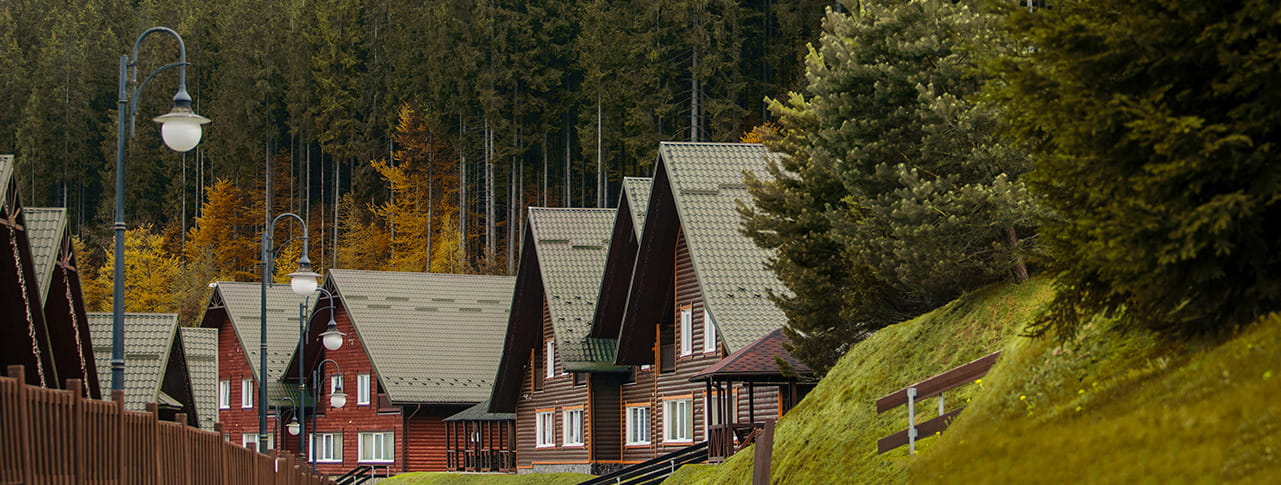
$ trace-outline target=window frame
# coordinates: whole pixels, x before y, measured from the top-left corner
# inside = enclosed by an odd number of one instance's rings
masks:
[[[584,408],[581,406],[566,408],[562,410],[562,445],[566,447],[580,447],[585,446],[583,435],[583,420]],[[571,415],[577,416],[571,421]],[[571,442],[571,433],[575,439]]]
[[[395,439],[393,431],[376,431],[374,432],[358,432],[357,463],[395,463]],[[365,456],[365,450],[366,442],[376,438],[380,442],[382,454],[389,458],[373,458]]]
[[[685,444],[692,443],[694,439],[693,398],[689,395],[663,399],[663,428],[662,439],[664,444]],[[684,436],[679,436],[673,431],[684,431]]]
[[[703,312],[703,353],[715,353],[717,350],[717,337],[716,328],[706,307],[704,307]]]
[[[638,405],[629,405],[625,407],[625,446],[637,447],[638,446],[649,446],[652,441],[650,426],[649,410],[650,406],[647,403]],[[633,437],[638,437],[644,435],[644,441],[634,440]],[[637,418],[636,414],[643,414]],[[641,413],[635,413],[635,411],[641,411]]]
[[[218,406],[220,410],[226,410],[231,409],[230,403],[231,389],[231,379],[221,379],[219,382]]]
[[[253,379],[241,379],[242,388],[241,391],[241,409],[252,409],[254,406],[254,401],[253,397],[254,393]]]
[[[681,308],[680,335],[678,336],[680,348],[680,357],[687,357],[693,355],[693,318],[692,307],[687,307]]]
[[[308,457],[314,458],[315,463],[342,463],[343,441],[341,432],[327,432],[323,433],[313,433],[309,435],[308,446]],[[315,454],[317,436],[324,438],[328,437],[329,454]],[[321,452],[325,451],[325,440],[322,439]]]
[[[553,338],[545,341],[545,352],[544,350],[545,358],[545,379],[551,379],[556,377],[555,366],[555,347]]]
[[[537,410],[535,416],[536,419],[535,424],[535,448],[540,449],[553,448],[556,446],[555,433],[555,422],[554,409],[546,409],[542,410]]]
[[[372,388],[371,375],[367,373],[362,374],[358,374],[357,385],[357,405],[369,405],[371,401]]]

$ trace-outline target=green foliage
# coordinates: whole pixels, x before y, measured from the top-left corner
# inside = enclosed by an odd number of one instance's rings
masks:
[[[864,2],[852,13],[829,12],[820,41],[806,58],[806,90],[769,103],[784,129],[766,144],[788,156],[780,166],[771,167],[769,179],[746,178],[755,208],[743,207],[744,231],[761,246],[778,250],[770,265],[790,291],[772,296],[789,318],[790,351],[820,372],[835,362],[848,346],[879,328],[936,307],[969,290],[1019,274],[1026,279],[1019,252],[1035,234],[1033,205],[1019,177],[1026,169],[1026,158],[994,136],[997,112],[972,100],[982,80],[969,75],[975,64],[966,43],[1000,49],[991,34],[992,17],[952,2],[924,0],[908,2]]]
[[[1036,329],[1068,337],[1095,313],[1124,314],[1126,323],[1178,334],[1223,330],[1252,321],[1258,315],[1281,308],[1281,183],[1281,172],[1276,169],[1276,141],[1281,125],[1281,98],[1277,93],[1276,72],[1281,69],[1281,40],[1276,37],[1275,5],[1265,1],[1201,2],[1175,0],[1159,2],[1090,1],[1056,3],[1055,9],[1030,13],[1017,9],[1005,12],[1007,36],[1024,41],[1022,49],[990,61],[987,71],[999,78],[990,84],[989,94],[1009,113],[1007,128],[1037,159],[1029,181],[1053,216],[1045,220],[1045,246],[1051,271],[1057,276],[1060,294]]]

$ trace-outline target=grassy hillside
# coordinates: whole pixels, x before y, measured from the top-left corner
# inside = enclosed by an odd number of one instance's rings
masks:
[[[1050,298],[1050,285],[1043,280],[1023,285],[1000,287],[972,294],[924,316],[888,328],[852,349],[804,402],[778,423],[772,472],[776,483],[901,483],[906,482],[1013,483],[1222,482],[1281,483],[1281,384],[1281,338],[1281,316],[1270,316],[1225,341],[1167,343],[1139,333],[1121,333],[1101,318],[1089,324],[1078,340],[1065,344],[1018,336],[1028,319]],[[875,440],[905,427],[905,409],[875,415],[874,400],[886,393],[997,349],[1006,351],[987,377],[948,396],[948,408],[968,406],[946,433],[919,442],[920,455],[909,458],[904,447],[881,456],[875,453]],[[746,451],[717,466],[685,467],[667,483],[748,483],[753,455]]]

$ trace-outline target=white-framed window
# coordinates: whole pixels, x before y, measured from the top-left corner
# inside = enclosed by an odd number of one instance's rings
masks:
[[[219,381],[218,405],[219,409],[230,409],[231,384],[229,380],[224,379]]]
[[[716,351],[717,347],[717,334],[715,324],[714,324],[708,311],[704,308],[703,313],[703,328],[704,332],[703,339],[704,343],[703,348],[703,353],[711,353]]]
[[[330,393],[331,395],[343,388],[343,376],[339,374],[330,377]]]
[[[254,451],[259,451],[258,446],[259,438],[256,432],[247,432],[242,435],[242,444],[244,447]],[[268,433],[268,438],[267,449],[274,449],[274,436]]]
[[[253,408],[253,395],[254,387],[252,379],[242,379],[242,390],[241,394],[242,400],[241,404],[242,408]]]
[[[680,351],[682,356],[687,356],[692,354],[692,308],[684,308],[681,312],[680,343]]]
[[[584,444],[582,430],[583,408],[565,409],[563,415],[563,444],[566,446],[581,446]]]
[[[308,456],[314,457],[316,462],[321,463],[338,463],[342,462],[342,433],[315,433],[310,438],[309,445]]]
[[[393,462],[394,438],[393,432],[377,432],[367,433],[363,432],[358,435],[359,462]]]
[[[663,442],[693,442],[693,434],[692,399],[685,398],[665,400],[663,404]]]
[[[546,371],[545,378],[551,378],[555,377],[555,367],[554,340],[547,340],[545,343],[545,365]]]
[[[551,447],[555,446],[554,412],[550,410],[546,411],[541,411],[536,414],[536,447],[540,448]]]
[[[649,406],[630,406],[626,408],[626,445],[648,445],[650,442],[649,419]]]
[[[358,374],[357,405],[366,405],[370,404],[371,384],[371,378],[370,374]]]

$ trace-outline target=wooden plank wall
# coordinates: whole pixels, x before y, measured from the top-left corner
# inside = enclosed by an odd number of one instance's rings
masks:
[[[457,407],[426,406],[415,411],[411,408],[407,409],[404,428],[407,439],[405,440],[405,471],[446,471],[447,452],[446,427],[443,419],[462,410]]]
[[[573,374],[564,373],[558,350],[554,364],[554,377],[546,379],[545,358],[546,341],[554,339],[550,315],[544,295],[542,315],[542,331],[531,357],[532,362],[527,367],[516,412],[517,454],[517,468],[530,469],[536,464],[588,464],[590,458],[592,410],[586,409],[588,391],[585,384],[575,385]],[[584,446],[564,447],[563,409],[575,406],[584,406],[583,425]],[[555,426],[555,447],[536,448],[536,426],[537,412],[552,409]],[[541,390],[534,390],[534,381],[541,378]]]
[[[281,458],[260,454],[223,440],[219,434],[172,422],[159,421],[153,404],[149,405],[151,412],[124,411],[122,393],[115,393],[114,403],[83,398],[78,391],[45,389],[22,384],[17,378],[0,377],[0,483],[46,484],[107,482],[149,484],[234,484],[287,483],[303,485],[333,484],[329,479],[313,474],[291,455]],[[23,376],[24,370],[19,366],[10,366],[8,375]],[[80,382],[71,380],[68,387],[83,389]]]

